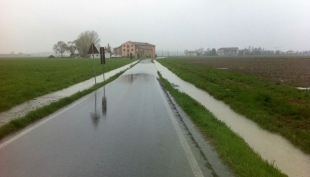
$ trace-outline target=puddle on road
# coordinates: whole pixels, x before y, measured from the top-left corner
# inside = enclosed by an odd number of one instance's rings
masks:
[[[59,91],[54,92],[37,98],[35,100],[31,100],[19,105],[14,107],[11,109],[7,111],[3,112],[0,113],[0,126],[1,126],[19,117],[25,116],[27,113],[31,111],[49,104],[53,102],[57,101],[62,98],[70,96],[79,91],[81,91],[87,89],[91,87],[95,84],[95,79],[91,77],[91,79],[85,81],[74,85]],[[104,74],[104,76],[106,80],[118,73],[128,68],[133,64],[137,63],[139,61],[136,61],[131,64],[129,64],[111,71]],[[99,83],[103,81],[103,75],[96,76],[96,83]]]
[[[200,89],[189,83],[182,80],[175,75],[156,61],[155,60],[155,65],[157,69],[162,75],[165,78],[171,83],[178,86],[177,89],[187,94],[205,106],[208,110],[214,114],[216,118],[222,121],[235,132],[241,136],[261,157],[271,163],[272,163],[284,173],[290,176],[299,177],[310,177],[310,156],[304,153],[294,146],[288,141],[282,137],[278,135],[264,130],[257,126],[257,124],[241,115],[237,114],[228,106],[222,102],[215,99],[206,92]]]
[[[122,82],[129,83],[133,83],[137,78],[137,74],[131,74],[127,75],[124,75],[119,78]]]

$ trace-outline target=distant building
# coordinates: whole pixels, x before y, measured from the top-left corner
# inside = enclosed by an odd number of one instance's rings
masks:
[[[156,56],[155,49],[155,45],[149,43],[143,42],[135,42],[129,41],[122,44],[122,45],[116,48],[114,48],[114,54],[116,55],[120,55],[124,57],[129,57],[131,53],[133,57],[137,57],[138,55],[141,57],[154,57]]]
[[[217,55],[222,56],[237,56],[239,54],[239,50],[238,47],[230,47],[228,48],[221,48],[217,50]]]
[[[285,53],[287,54],[294,54],[294,51],[290,50]]]
[[[100,53],[98,54],[90,54],[90,58],[93,58],[93,56],[91,55],[94,55],[94,58],[101,58],[100,56],[101,54]],[[105,58],[110,58],[110,56],[111,56],[109,52],[105,51]],[[99,52],[100,52],[100,51],[99,50]]]
[[[197,55],[196,51],[187,51],[186,54],[186,56],[197,56]]]

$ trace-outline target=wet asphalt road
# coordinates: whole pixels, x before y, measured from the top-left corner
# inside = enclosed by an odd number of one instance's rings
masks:
[[[195,145],[191,141],[181,124],[171,114],[172,110],[168,105],[162,90],[156,79],[156,70],[153,64],[148,61],[143,61],[106,86],[81,99],[69,106],[46,118],[22,132],[1,142],[0,147],[0,176],[9,177],[30,176],[28,177],[47,176],[164,176],[214,176],[214,172],[206,166],[206,162]]]

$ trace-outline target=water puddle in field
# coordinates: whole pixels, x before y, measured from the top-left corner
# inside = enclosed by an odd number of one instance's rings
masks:
[[[297,87],[297,89],[302,90],[310,90],[310,87],[306,88],[302,87]]]
[[[57,91],[31,100],[19,105],[14,107],[11,109],[7,111],[3,112],[0,113],[0,126],[1,126],[19,117],[21,117],[25,115],[29,112],[38,108],[42,107],[51,103],[57,101],[62,98],[70,96],[77,92],[82,91],[91,87],[95,84],[95,78],[90,79],[82,82],[71,86],[62,90]],[[118,73],[128,68],[132,65],[138,62],[139,61],[136,61],[132,63],[116,69],[111,71],[104,74],[104,76],[106,80]],[[96,83],[100,83],[104,80],[103,75],[96,76]]]
[[[290,176],[299,177],[310,177],[310,156],[304,153],[294,146],[288,141],[279,135],[266,131],[257,126],[257,124],[241,115],[236,113],[227,105],[222,102],[215,99],[206,92],[200,89],[189,83],[182,80],[177,76],[164,67],[156,61],[154,61],[155,65],[157,69],[162,75],[165,78],[171,83],[177,86],[176,88],[183,92],[184,92],[203,105],[211,112],[215,115],[216,118],[222,121],[236,133],[240,135],[248,144],[248,145],[254,149],[254,151],[261,155],[262,158],[266,160],[270,163],[274,163],[274,165],[284,173]]]

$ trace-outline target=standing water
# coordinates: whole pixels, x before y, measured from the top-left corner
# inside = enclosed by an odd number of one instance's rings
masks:
[[[256,152],[264,159],[273,164],[284,173],[290,176],[299,177],[310,177],[310,156],[304,153],[294,146],[288,141],[281,136],[267,131],[262,129],[254,122],[241,115],[236,113],[228,106],[222,102],[215,99],[206,92],[200,89],[189,83],[184,81],[156,61],[155,60],[155,65],[157,69],[162,75],[165,78],[171,83],[178,85],[178,89],[183,92],[187,94],[207,108],[211,112],[213,113],[216,118],[224,122],[232,130],[244,139],[251,148]]]

